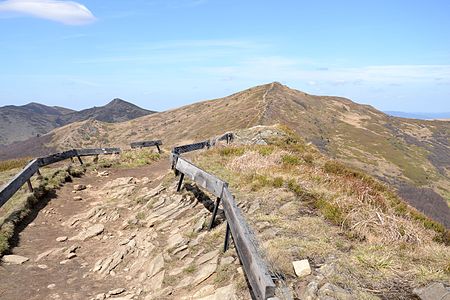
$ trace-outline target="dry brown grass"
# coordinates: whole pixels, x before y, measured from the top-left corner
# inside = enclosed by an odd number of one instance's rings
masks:
[[[399,298],[410,295],[412,288],[433,281],[450,281],[448,266],[450,252],[445,239],[446,230],[408,205],[386,186],[368,175],[326,158],[288,131],[288,136],[267,146],[234,146],[232,151],[213,149],[195,158],[197,164],[229,182],[237,197],[250,210],[258,202],[256,211],[246,215],[261,241],[262,247],[273,270],[294,280],[292,265],[293,260],[308,258],[313,266],[332,262],[336,269],[331,281],[354,290],[364,299],[369,291],[390,298]],[[283,159],[287,154],[298,159],[289,158],[287,163]],[[222,155],[229,152],[234,155]]]

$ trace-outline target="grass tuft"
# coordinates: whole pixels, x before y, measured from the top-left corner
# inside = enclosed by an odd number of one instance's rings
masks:
[[[301,161],[299,157],[293,155],[285,154],[287,155],[283,155],[281,159],[283,164],[283,165],[288,166],[295,166],[300,165]]]

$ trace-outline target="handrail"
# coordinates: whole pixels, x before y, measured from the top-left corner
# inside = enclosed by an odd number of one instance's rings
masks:
[[[237,205],[235,200],[228,188],[228,183],[205,171],[180,156],[180,152],[176,152],[176,147],[172,152],[172,167],[177,172],[181,173],[178,191],[185,175],[189,177],[199,185],[207,190],[219,198],[216,202],[210,227],[214,223],[214,219],[217,212],[218,205],[222,202],[227,222],[227,231],[225,239],[225,251],[228,246],[228,236],[230,231],[245,273],[252,289],[253,293],[257,299],[268,299],[274,297],[276,287],[265,263],[259,252],[255,237]],[[204,142],[177,147],[177,149],[182,149],[184,154],[188,148],[193,150],[200,149],[201,144],[207,145]],[[229,136],[226,141],[229,142]]]
[[[0,191],[0,208],[21,188],[23,184],[24,184],[38,171],[39,167],[38,159],[34,159],[24,167],[22,171],[17,174],[5,185],[4,185]]]
[[[162,145],[162,141],[160,140],[154,140],[150,141],[144,141],[132,142],[130,145],[132,149],[136,148],[140,148],[147,147],[156,146],[157,149],[160,154],[161,152],[159,145],[160,146]]]
[[[2,207],[27,181],[30,192],[33,190],[30,179],[34,174],[39,172],[39,168],[70,158],[77,157],[82,164],[80,156],[88,156],[104,154],[116,154],[121,152],[121,148],[97,148],[93,149],[74,149],[49,155],[45,157],[36,158],[29,163],[16,175],[0,189],[0,207]]]

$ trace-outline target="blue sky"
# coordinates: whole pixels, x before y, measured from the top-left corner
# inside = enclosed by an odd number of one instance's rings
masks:
[[[345,96],[359,103],[370,104],[381,110],[394,110],[412,112],[450,112],[450,1],[345,1],[309,1],[159,0],[98,0],[77,2],[45,0],[0,0],[0,106],[10,104],[21,105],[32,101],[78,109],[104,104],[117,96],[149,109],[163,110],[206,99],[221,97],[255,85],[276,81],[312,94]]]

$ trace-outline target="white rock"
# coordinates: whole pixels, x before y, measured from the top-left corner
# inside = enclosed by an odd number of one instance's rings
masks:
[[[50,284],[46,287],[49,289],[54,289],[56,286],[56,284]]]
[[[57,237],[56,240],[58,242],[63,242],[67,240],[69,238],[66,236],[60,236],[62,237]]]
[[[2,260],[4,263],[15,264],[22,264],[29,260],[29,258],[23,256],[17,255],[4,255],[2,259]]]
[[[76,201],[81,201],[82,199],[82,197],[80,196],[77,196],[73,197],[73,200]]]
[[[76,257],[77,255],[75,253],[71,252],[67,254],[67,259],[71,259]]]
[[[103,172],[98,172],[97,176],[100,177],[105,177],[109,175],[109,172],[107,171],[101,171]]]
[[[309,262],[307,259],[303,259],[305,260],[295,261],[292,263],[294,268],[295,273],[297,276],[298,277],[303,277],[308,275],[311,274],[311,270]]]
[[[124,288],[118,288],[113,290],[112,290],[108,292],[108,295],[118,295],[126,291],[125,290]]]

